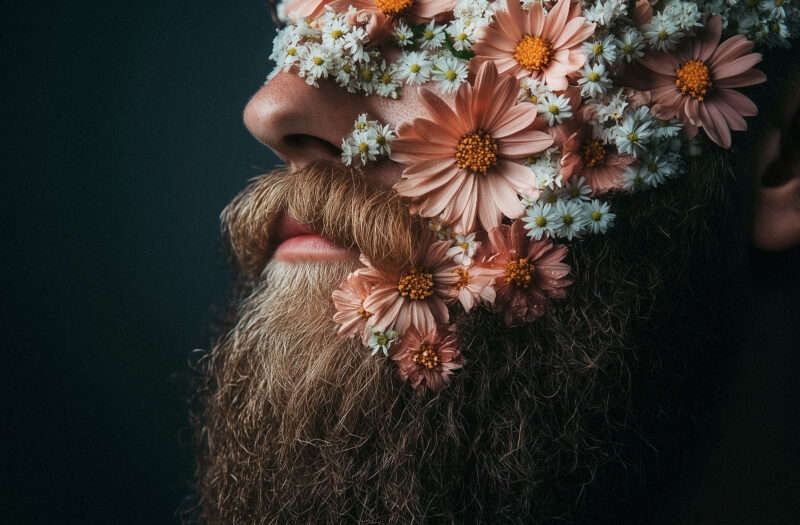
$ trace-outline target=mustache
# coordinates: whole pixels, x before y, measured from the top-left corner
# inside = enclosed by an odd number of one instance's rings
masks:
[[[375,267],[381,270],[389,270],[407,266],[412,263],[425,227],[421,219],[410,214],[407,203],[392,189],[369,184],[359,170],[341,167],[328,162],[318,161],[302,168],[280,168],[251,180],[249,185],[236,196],[221,214],[222,232],[228,251],[246,277],[260,275],[276,246],[275,224],[282,214],[289,214],[300,223],[340,246],[350,249],[357,249],[368,258]]]

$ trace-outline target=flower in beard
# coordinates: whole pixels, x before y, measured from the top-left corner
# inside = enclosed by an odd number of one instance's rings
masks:
[[[494,256],[478,264],[480,268],[485,268],[495,281],[494,287],[496,292],[495,309],[502,314],[505,322],[508,326],[535,321],[550,309],[550,299],[566,297],[566,287],[572,284],[573,280],[568,277],[570,266],[562,262],[568,251],[565,245],[556,246],[549,239],[533,240],[527,236],[522,221],[517,220],[510,226],[504,225],[489,231],[489,242]]]
[[[597,136],[596,129],[590,121],[593,111],[592,106],[585,106],[577,115],[569,127],[556,130],[555,135],[556,142],[561,146],[562,155],[561,160],[561,173],[566,178],[572,178],[583,177],[595,191],[610,189],[617,186],[621,181],[626,168],[634,162],[635,158],[631,155],[620,153],[614,145],[609,144],[601,138]]]
[[[758,84],[766,80],[765,74],[752,67],[762,60],[760,53],[750,53],[755,45],[743,35],[737,35],[719,44],[722,28],[720,17],[715,15],[708,21],[703,38],[694,38],[675,52],[649,55],[641,59],[641,63],[652,72],[650,91],[654,104],[651,111],[655,116],[666,120],[676,117],[682,121],[690,137],[694,137],[699,127],[703,128],[711,140],[725,148],[731,148],[731,130],[745,130],[747,126],[743,117],[756,115],[758,109],[751,100],[733,89]]]
[[[481,303],[493,304],[495,300],[495,292],[493,288],[494,278],[491,272],[485,268],[474,265],[470,267],[464,266],[454,269],[451,275],[443,280],[447,283],[451,283],[447,304],[460,303],[464,310],[468,312]]]
[[[476,31],[476,42],[472,49],[477,53],[474,59],[478,63],[488,61],[495,62],[501,74],[511,73],[519,78],[530,77],[543,80],[553,91],[563,91],[568,87],[567,75],[576,72],[584,65],[586,58],[581,44],[593,34],[595,25],[586,23],[584,17],[578,16],[580,11],[570,9],[570,0],[560,0],[546,15],[541,2],[535,2],[527,12],[523,11],[519,0],[507,0],[505,10],[496,10],[494,22]]]
[[[386,272],[382,272],[372,266],[367,258],[362,257],[362,262],[368,267],[361,270],[362,275],[371,282],[372,292],[363,303],[363,307],[374,316],[370,323],[373,328],[383,331],[390,327],[402,334],[412,325],[424,333],[432,330],[437,322],[447,323],[450,318],[444,301],[449,295],[449,285],[448,278],[457,266],[446,253],[451,244],[448,240],[432,242],[433,235],[425,235],[413,264],[405,268]]]
[[[528,104],[517,104],[519,89],[517,80],[511,76],[500,78],[493,63],[487,62],[480,67],[473,86],[466,82],[460,86],[455,99],[455,111],[433,92],[424,89],[420,91],[422,101],[433,120],[418,118],[410,125],[402,125],[398,130],[398,137],[392,143],[392,159],[404,165],[402,180],[394,186],[400,194],[412,198],[411,211],[425,217],[438,216],[458,233],[465,234],[475,230],[478,217],[485,230],[499,225],[503,215],[513,218],[521,216],[524,210],[517,197],[517,193],[532,194],[536,193],[535,176],[520,161],[549,147],[554,142],[550,135],[532,128],[536,115],[535,107]]]
[[[427,390],[438,391],[447,383],[454,370],[461,368],[464,362],[454,334],[447,332],[446,327],[435,325],[428,330],[419,330],[415,327],[411,327],[403,336],[400,343],[392,353],[391,358],[397,363],[399,375],[403,381],[408,381],[413,388],[423,392]]]
[[[405,18],[416,24],[433,19],[453,10],[456,0],[335,0],[329,4],[336,12],[345,12],[352,7],[360,17],[367,16],[374,17]]]
[[[364,307],[364,302],[371,292],[373,286],[362,274],[362,269],[350,273],[340,288],[332,293],[332,297],[337,311],[333,317],[334,322],[341,325],[338,334],[343,336],[354,334],[359,335],[366,344],[372,334],[370,319],[374,315]]]

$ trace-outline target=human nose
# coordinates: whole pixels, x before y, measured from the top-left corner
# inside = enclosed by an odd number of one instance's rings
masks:
[[[259,140],[270,148],[285,162],[292,167],[301,167],[318,160],[340,161],[340,146],[344,137],[352,131],[354,122],[360,112],[365,112],[364,98],[349,93],[330,82],[321,81],[319,89],[309,85],[296,74],[281,72],[261,88],[250,100],[244,112],[244,121],[250,132]]]

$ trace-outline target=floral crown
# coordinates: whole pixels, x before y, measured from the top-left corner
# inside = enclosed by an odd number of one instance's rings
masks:
[[[464,362],[457,336],[449,326],[449,308],[491,307],[509,325],[532,322],[546,313],[572,282],[565,259],[568,243],[585,236],[606,233],[616,217],[601,195],[608,189],[643,191],[661,185],[684,171],[684,159],[708,147],[731,147],[731,131],[746,130],[745,118],[758,113],[754,103],[735,89],[765,82],[765,74],[753,68],[762,59],[753,46],[785,46],[800,30],[800,11],[787,0],[720,0],[691,2],[680,0],[505,0],[290,0],[277,4],[277,16],[288,25],[278,32],[271,57],[277,65],[270,78],[280,71],[294,71],[315,87],[320,79],[329,79],[350,92],[398,99],[410,86],[419,86],[419,98],[430,116],[392,128],[361,114],[341,146],[345,165],[364,165],[388,157],[405,168],[395,190],[409,200],[411,212],[427,219],[436,234],[421,248],[413,266],[392,272],[379,271],[366,258],[333,295],[340,336],[358,335],[374,354],[381,352],[397,363],[400,377],[420,389],[439,389]],[[452,105],[441,96],[455,94]]]

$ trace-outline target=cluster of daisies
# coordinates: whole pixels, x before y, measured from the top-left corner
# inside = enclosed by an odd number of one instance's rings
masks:
[[[398,363],[399,374],[416,388],[440,388],[463,362],[456,335],[448,327],[450,310],[457,308],[467,312],[481,305],[494,310],[509,325],[531,322],[546,313],[571,283],[564,242],[610,230],[616,217],[603,195],[612,189],[635,192],[659,186],[683,172],[685,158],[714,143],[729,149],[732,131],[747,129],[743,117],[756,115],[756,106],[737,89],[763,82],[766,76],[754,68],[762,56],[752,52],[756,41],[782,45],[798,26],[796,10],[782,0],[723,1],[643,0],[287,0],[280,8],[289,25],[277,36],[273,55],[278,71],[294,71],[313,86],[326,77],[351,91],[397,98],[412,84],[428,116],[400,124],[395,130],[362,114],[342,144],[342,159],[346,165],[365,165],[387,157],[404,168],[395,190],[407,199],[411,213],[428,219],[437,236],[423,241],[413,265],[388,272],[378,270],[366,259],[334,295],[341,335],[358,335],[374,354],[383,353]]]

